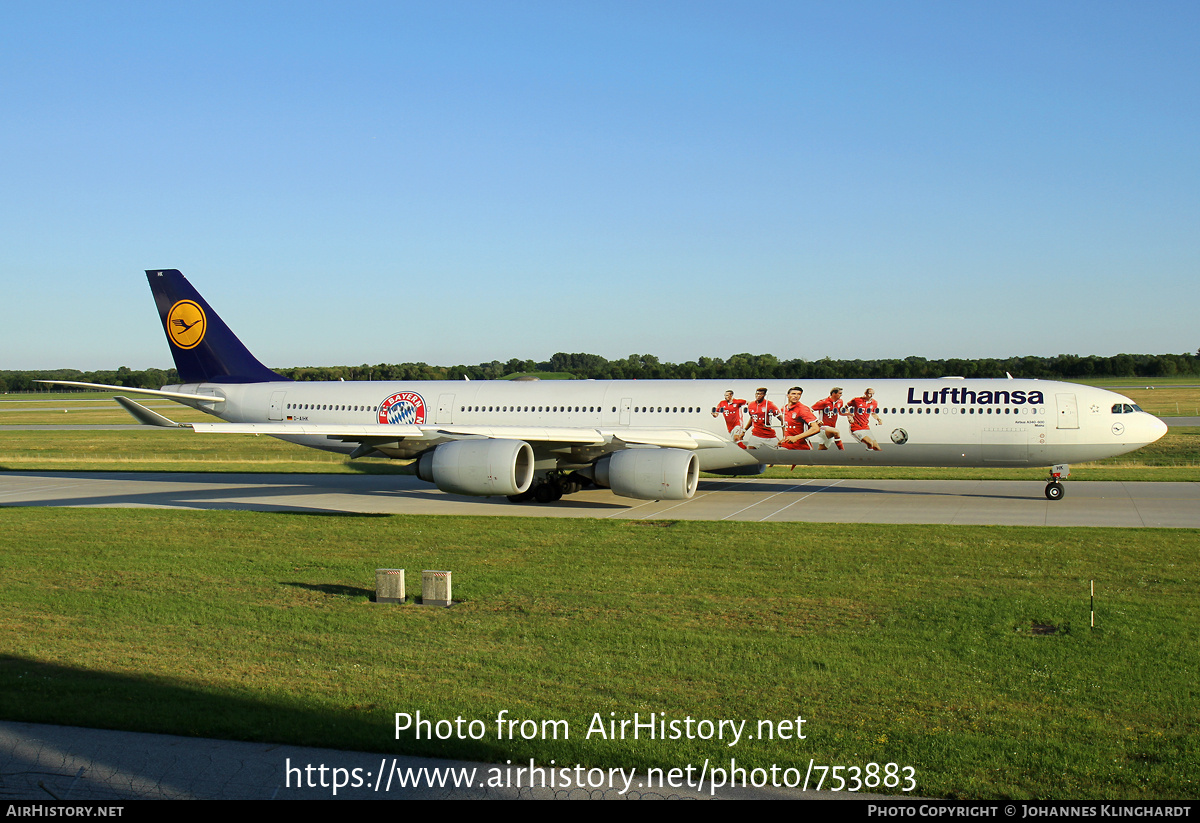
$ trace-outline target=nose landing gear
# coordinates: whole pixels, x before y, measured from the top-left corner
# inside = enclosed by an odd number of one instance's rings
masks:
[[[1065,489],[1060,480],[1069,476],[1069,466],[1065,464],[1059,464],[1052,467],[1049,479],[1045,488],[1045,495],[1048,500],[1055,501],[1059,500],[1065,495]]]

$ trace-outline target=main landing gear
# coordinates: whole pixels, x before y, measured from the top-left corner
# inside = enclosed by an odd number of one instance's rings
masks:
[[[583,489],[594,485],[591,480],[575,472],[568,473],[556,472],[551,472],[543,479],[536,479],[527,491],[520,494],[507,496],[509,501],[515,503],[523,503],[532,500],[543,504],[559,501],[564,495],[575,493]]]
[[[1049,479],[1045,488],[1045,495],[1048,500],[1055,501],[1062,499],[1065,493],[1065,489],[1060,480],[1069,476],[1069,466],[1065,464],[1059,464],[1052,467]]]

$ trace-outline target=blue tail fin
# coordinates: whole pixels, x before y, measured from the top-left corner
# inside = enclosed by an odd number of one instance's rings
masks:
[[[211,382],[242,383],[284,381],[288,379],[268,369],[252,355],[196,290],[178,270],[146,270],[149,282],[181,381],[185,383]]]

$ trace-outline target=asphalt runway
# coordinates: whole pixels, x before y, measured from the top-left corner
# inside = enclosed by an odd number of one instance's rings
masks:
[[[642,501],[620,498],[604,490],[585,491],[551,504],[513,504],[502,498],[472,498],[446,494],[411,476],[267,474],[0,472],[0,506],[133,507],[277,511],[657,519],[770,522],[829,522],[982,525],[1149,527],[1200,528],[1200,483],[1066,481],[1066,496],[1057,503],[1046,500],[1042,481],[936,480],[836,480],[815,478],[755,479],[702,480],[692,501]]]

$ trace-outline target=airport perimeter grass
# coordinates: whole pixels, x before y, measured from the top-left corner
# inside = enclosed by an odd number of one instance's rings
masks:
[[[824,525],[278,514],[141,510],[6,509],[0,540],[0,715],[7,719],[498,761],[670,768],[693,764],[797,767],[895,762],[916,769],[916,794],[934,797],[1143,799],[1200,797],[1200,533],[1186,530]],[[670,719],[747,720],[747,733],[757,733],[757,721],[805,718],[806,740],[668,741],[585,739],[593,716],[623,720],[658,712]],[[412,592],[422,569],[451,569],[457,605],[450,609],[376,605],[370,601],[376,567],[405,567]],[[419,741],[393,733],[393,712],[419,712],[425,719],[481,719],[487,732],[482,740]],[[504,709],[513,720],[566,720],[570,739],[497,741],[494,718]],[[1088,585],[1095,578],[1097,627],[1089,629]]]
[[[0,431],[0,470],[19,471],[146,471],[312,473],[410,473],[406,463],[375,458],[350,461],[345,455],[306,448],[265,436],[247,435],[201,435],[190,430],[165,428],[128,431]]]

